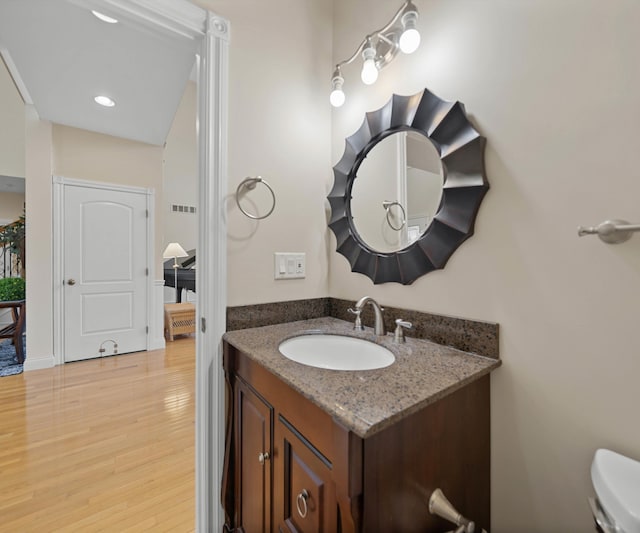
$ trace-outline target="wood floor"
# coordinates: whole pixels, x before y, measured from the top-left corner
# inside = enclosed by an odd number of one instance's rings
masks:
[[[195,429],[195,339],[179,338],[166,344],[168,349],[66,364],[53,368],[0,378],[0,532],[59,532],[194,531],[195,504],[194,455]]]

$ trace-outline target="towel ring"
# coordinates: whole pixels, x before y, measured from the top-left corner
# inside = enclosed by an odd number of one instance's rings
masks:
[[[383,207],[386,211],[386,216],[387,222],[392,229],[396,231],[402,230],[406,223],[406,212],[403,206],[399,202],[395,201],[391,202],[392,201],[383,201]],[[398,206],[402,213],[402,221],[400,227],[395,227],[392,223],[389,217],[391,210],[392,206]]]
[[[266,219],[274,210],[276,205],[276,199],[274,191],[271,187],[260,175],[256,177],[247,177],[237,187],[235,196],[237,205],[241,212],[247,217],[256,220]],[[271,194],[273,202],[270,210],[265,215],[261,216],[255,215],[246,211],[240,204],[240,194],[243,189],[254,190],[258,183],[264,184]]]

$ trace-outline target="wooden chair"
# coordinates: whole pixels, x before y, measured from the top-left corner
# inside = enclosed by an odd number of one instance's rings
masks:
[[[24,363],[24,354],[23,337],[25,326],[25,300],[20,300],[18,301],[0,301],[0,309],[5,308],[10,308],[12,312],[13,323],[6,326],[0,330],[0,339],[12,338],[12,343],[15,347],[18,363]]]

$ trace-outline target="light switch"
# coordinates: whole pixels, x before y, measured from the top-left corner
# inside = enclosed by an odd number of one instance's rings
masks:
[[[294,279],[305,278],[306,274],[305,270],[306,254],[302,252],[294,252],[289,253],[281,252],[276,252],[274,255],[274,279]]]

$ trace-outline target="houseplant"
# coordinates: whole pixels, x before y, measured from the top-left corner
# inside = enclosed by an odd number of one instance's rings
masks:
[[[16,255],[21,277],[25,278],[25,217],[24,213],[15,221],[9,224],[0,227],[0,247],[10,247],[11,253]]]
[[[22,278],[9,277],[11,278],[0,278],[0,301],[8,301],[25,300],[25,280]]]

